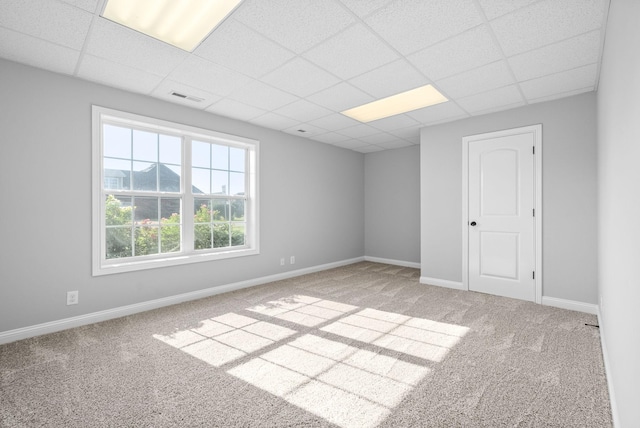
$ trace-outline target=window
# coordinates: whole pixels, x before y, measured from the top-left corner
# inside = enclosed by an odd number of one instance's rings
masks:
[[[93,275],[99,275],[233,257],[258,254],[257,177],[258,141],[93,106]]]

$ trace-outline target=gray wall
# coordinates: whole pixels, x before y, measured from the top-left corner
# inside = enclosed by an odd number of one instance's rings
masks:
[[[422,276],[458,282],[462,282],[462,162],[462,137],[482,133],[542,123],[543,135],[543,296],[558,298],[593,304],[597,303],[596,168],[596,94],[590,93],[430,127],[421,130],[421,260]]]
[[[406,148],[370,153],[365,156],[365,256],[418,264],[420,263],[420,178],[419,145]]]
[[[601,335],[608,360],[608,375],[612,391],[612,402],[618,428],[638,427],[640,419],[640,319],[637,312],[640,301],[640,278],[638,271],[640,259],[640,165],[640,28],[637,21],[640,16],[640,3],[636,0],[613,0],[610,8],[598,96],[599,240],[599,281],[601,324]]]
[[[0,60],[0,199],[2,206],[0,220],[0,332],[249,279],[364,256],[364,155],[143,96]],[[103,106],[260,140],[260,203],[261,255],[98,277],[91,277],[91,104]],[[65,306],[67,290],[79,290],[79,306]],[[296,264],[280,267],[280,257],[296,256]]]

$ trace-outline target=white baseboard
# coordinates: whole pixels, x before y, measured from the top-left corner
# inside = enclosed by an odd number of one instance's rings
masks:
[[[581,312],[597,315],[598,311],[598,305],[563,299],[545,296],[542,296],[542,305],[550,306],[565,309]]]
[[[619,419],[613,384],[610,359],[609,358],[606,344],[605,333],[602,321],[601,312],[599,309],[597,313],[600,336],[604,365],[607,382],[609,396],[612,416],[613,428],[621,427]]]
[[[420,263],[403,261],[391,259],[381,258],[377,257],[365,256],[364,259],[366,261],[400,266],[420,269],[421,265]]]
[[[453,281],[435,278],[427,277],[420,277],[420,283],[425,284],[443,287],[453,289],[460,290],[464,290],[462,282]]]
[[[55,332],[129,315],[197,299],[286,279],[364,261],[364,256],[340,261],[301,269],[223,285],[200,290],[115,308],[49,322],[2,332],[0,332],[0,344],[3,344],[36,336]]]

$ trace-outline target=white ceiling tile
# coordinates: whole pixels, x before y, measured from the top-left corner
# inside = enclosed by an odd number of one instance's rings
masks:
[[[432,80],[442,79],[501,59],[502,55],[488,31],[486,25],[481,25],[409,56],[407,59]]]
[[[430,83],[427,79],[405,60],[401,59],[385,65],[354,78],[349,81],[352,85],[372,95],[377,98],[382,98],[397,94]]]
[[[503,15],[521,8],[539,0],[479,0],[480,3],[488,20],[491,20]]]
[[[592,64],[586,66],[546,76],[520,83],[523,92],[527,100],[550,96],[556,94],[581,89],[592,89],[595,87],[597,72],[597,64]]]
[[[369,153],[382,151],[385,149],[384,148],[374,145],[369,145],[367,146],[357,147],[352,150],[362,153]]]
[[[472,115],[473,116],[478,116],[496,112],[508,110],[515,108],[524,106],[526,102],[523,101],[512,104],[499,105],[485,110],[474,111]]]
[[[250,122],[258,125],[273,129],[280,130],[295,126],[298,122],[294,120],[274,113],[269,112],[265,114],[256,118],[250,120]]]
[[[262,76],[275,69],[292,58],[295,54],[243,25],[234,19],[228,19],[207,38],[193,53],[199,56],[252,77],[257,78]]]
[[[424,125],[425,125],[450,119],[455,119],[468,116],[455,102],[445,102],[439,104],[410,112],[406,114]]]
[[[321,135],[326,133],[326,130],[307,124],[298,124],[291,127],[284,129],[283,128],[283,132],[302,137],[307,138],[313,138],[316,136]]]
[[[396,1],[391,3],[364,20],[393,46],[405,55],[418,51],[482,23],[482,19],[476,8],[473,0],[431,0],[427,1]]]
[[[309,121],[310,124],[323,128],[327,130],[331,130],[335,131],[360,124],[360,122],[343,115],[339,113],[332,113],[332,114],[313,120]]]
[[[324,143],[335,144],[350,139],[350,137],[344,136],[340,134],[332,132],[328,132],[330,133],[326,133],[319,135],[317,135],[312,137],[313,139]]]
[[[309,95],[337,84],[340,80],[327,72],[302,58],[297,57],[263,77],[261,80],[271,85],[301,97],[305,97]]]
[[[231,98],[249,105],[264,109],[265,110],[272,111],[287,104],[289,104],[299,99],[299,98],[280,90],[259,81],[254,81],[248,85],[242,87],[230,95]]]
[[[520,81],[527,80],[567,70],[598,62],[601,32],[597,30],[554,44],[550,45],[509,58],[508,61],[516,77]]]
[[[250,106],[231,99],[223,99],[207,108],[206,111],[223,116],[246,121],[253,119],[266,113],[265,110]]]
[[[347,128],[341,129],[338,133],[354,138],[361,138],[380,133],[380,130],[365,124],[360,124],[355,126]]]
[[[216,95],[201,89],[191,87],[180,82],[165,79],[155,88],[151,94],[154,97],[195,108],[200,109],[204,109],[211,104],[220,100],[221,98]],[[203,100],[199,102],[170,95],[174,91],[181,94],[202,99]]]
[[[357,139],[352,139],[348,140],[339,142],[332,144],[338,147],[349,149],[353,149],[370,145],[366,143]]]
[[[380,133],[361,138],[371,144],[377,144],[382,146],[384,143],[388,143],[392,141],[399,141],[398,137],[385,132]]]
[[[142,70],[158,75],[166,76],[189,55],[184,51],[138,32],[99,17],[94,23],[86,50],[88,54]]]
[[[364,17],[379,9],[394,0],[339,0],[353,12],[360,17]]]
[[[25,0],[1,0],[0,5],[0,26],[10,29],[70,48],[78,50],[82,48],[90,27],[93,15],[70,5],[53,1]]]
[[[592,87],[583,88],[566,92],[555,93],[551,95],[534,99],[528,100],[529,104],[549,101],[561,98],[569,97],[580,94],[593,91],[595,89]]]
[[[64,2],[69,4],[80,8],[90,12],[93,13],[96,11],[99,1],[100,0],[61,0]]]
[[[308,122],[332,114],[332,111],[305,100],[299,100],[279,108],[274,111],[275,113],[298,120],[300,122]]]
[[[189,86],[201,89],[208,92],[225,97],[237,89],[246,86],[255,81],[244,75],[193,55],[191,55],[177,67],[173,71],[168,77],[172,80],[179,81]]]
[[[317,104],[338,112],[373,101],[374,101],[374,97],[360,90],[345,82],[342,82],[332,87],[307,97],[307,99]]]
[[[458,104],[468,112],[471,113],[483,111],[491,109],[523,102],[522,97],[516,85],[513,85],[505,87],[459,99]]]
[[[464,97],[483,92],[515,83],[507,65],[506,61],[499,61],[450,77],[437,81],[435,86],[449,97],[456,99],[460,97]]]
[[[367,124],[371,126],[383,131],[393,131],[393,130],[406,128],[412,126],[416,126],[420,125],[417,121],[410,117],[404,114],[397,115],[381,119],[369,122]]]
[[[273,40],[297,53],[301,53],[342,30],[355,21],[353,17],[337,3],[331,0],[320,1],[314,0],[245,0],[244,4],[239,7],[234,14],[234,18],[268,37]]]
[[[358,24],[351,27],[305,53],[306,58],[330,72],[344,79],[348,79],[376,68],[397,59],[398,55],[362,24]]]
[[[133,92],[148,94],[161,82],[162,78],[153,74],[124,65],[107,61],[107,60],[89,55],[83,55],[77,75],[81,78],[110,86],[127,90]]]
[[[4,28],[0,28],[0,57],[19,62],[36,67],[42,68],[61,73],[73,74],[79,57],[79,51],[61,46],[33,37]]]
[[[411,127],[403,129],[391,131],[390,134],[407,141],[417,144],[420,142],[420,127]]]
[[[596,29],[600,28],[603,22],[604,8],[608,0],[546,0],[529,6],[494,20],[490,24],[505,54],[510,56],[540,47]]]
[[[407,141],[398,139],[384,143],[378,143],[377,145],[385,149],[394,149],[412,146],[415,145]]]

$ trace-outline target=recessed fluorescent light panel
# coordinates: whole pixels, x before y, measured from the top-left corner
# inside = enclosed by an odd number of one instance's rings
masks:
[[[400,114],[437,104],[448,101],[440,92],[431,85],[427,85],[394,95],[353,108],[341,112],[342,114],[361,122],[368,122]]]
[[[105,18],[187,51],[191,52],[240,4],[242,0],[108,0],[102,15]]]

